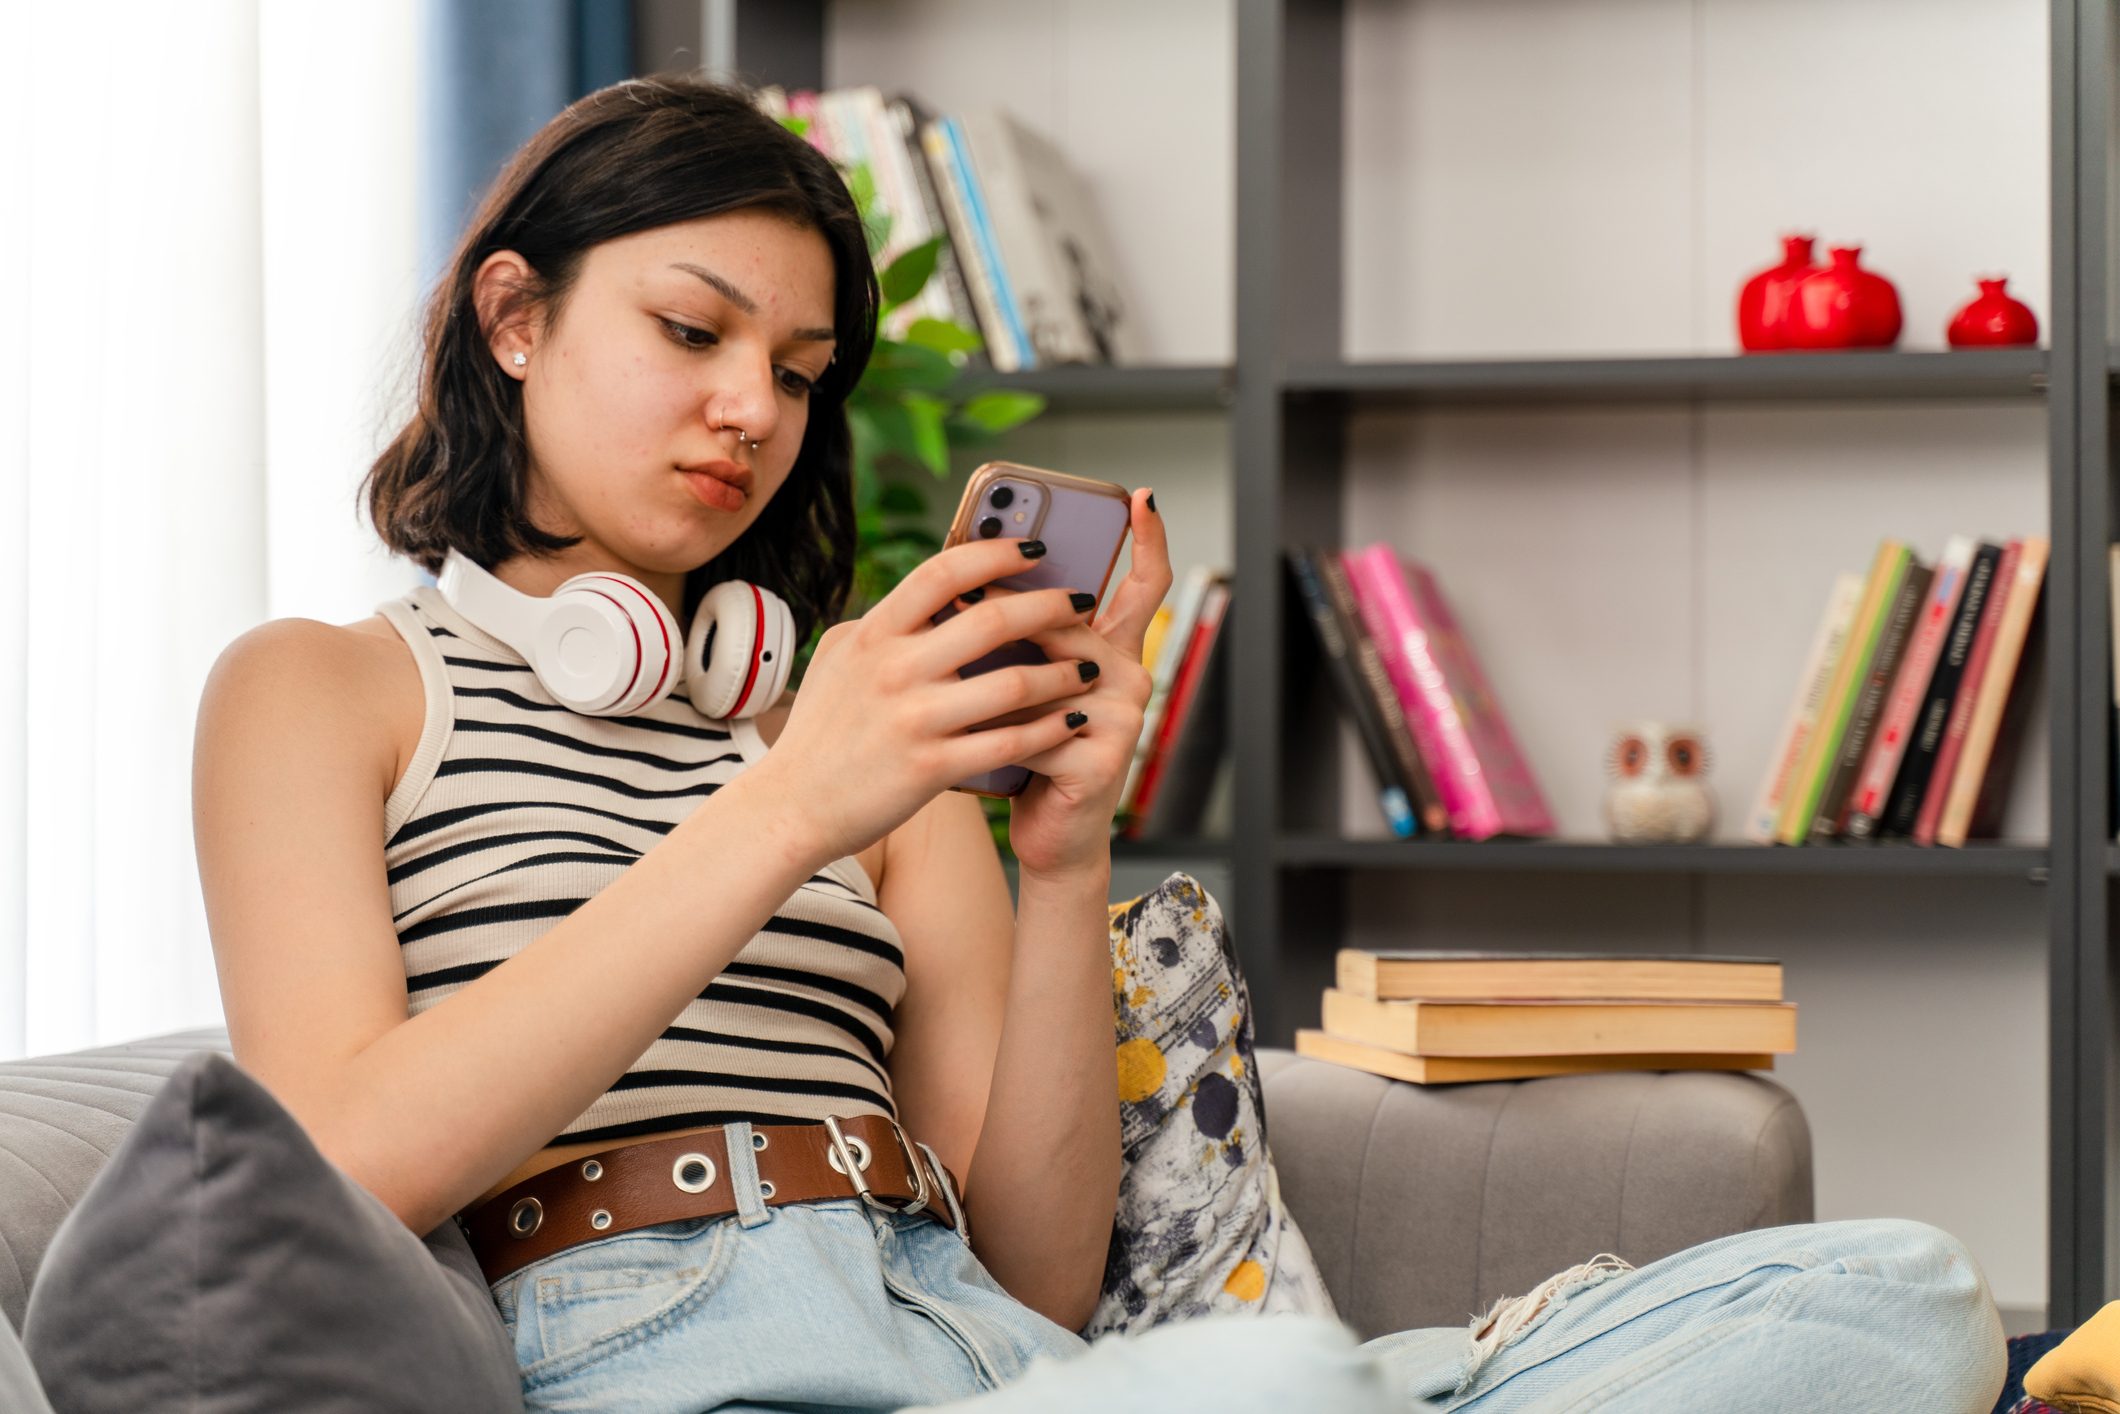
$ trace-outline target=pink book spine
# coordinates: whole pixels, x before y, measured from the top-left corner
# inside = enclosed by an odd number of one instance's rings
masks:
[[[1556,832],[1553,817],[1478,659],[1434,577],[1425,566],[1410,562],[1406,567],[1414,602],[1425,623],[1432,625],[1442,661],[1463,707],[1467,727],[1498,815],[1497,831],[1528,837],[1548,836]]]
[[[1934,845],[1939,822],[1968,730],[1973,708],[2022,553],[2022,540],[2012,538],[2007,545],[1995,571],[1989,598],[1981,607],[1979,625],[1948,719],[1933,773],[1928,782],[1911,841],[1917,845]]]
[[[1406,720],[1438,786],[1454,834],[1470,839],[1484,839],[1500,831],[1500,815],[1435,646],[1409,592],[1404,572],[1391,546],[1380,542],[1359,551],[1342,552],[1342,561],[1360,613],[1403,706]]]
[[[1872,835],[1904,755],[1908,734],[1927,690],[1952,620],[1968,566],[1952,560],[1940,565],[1925,606],[1918,634],[1897,671],[1891,695],[1864,764],[1848,814],[1848,821],[1864,820],[1860,838]]]

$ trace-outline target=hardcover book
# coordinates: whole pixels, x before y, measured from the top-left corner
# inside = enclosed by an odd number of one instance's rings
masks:
[[[2000,613],[1986,668],[1970,715],[1961,752],[1937,826],[1936,842],[1947,847],[1962,847],[1967,841],[1975,810],[1994,765],[1997,778],[2007,775],[2007,760],[1994,757],[2007,702],[2014,698],[2020,706],[2029,698],[2031,685],[2022,681],[2019,664],[2037,659],[2024,650],[2040,602],[2050,543],[2044,536],[2025,537],[2014,575]]]
[[[1782,1000],[1782,967],[1770,958],[1692,954],[1676,955],[1575,952],[1502,952],[1341,948],[1336,955],[1335,985],[1347,993],[1383,999],[1468,1000],[1661,999],[1768,1002]]]
[[[1913,639],[1909,644],[1872,741],[1851,800],[1845,835],[1852,842],[1870,842],[1876,838],[1888,796],[1943,650],[1973,559],[1976,544],[1970,536],[1951,536],[1938,563]]]
[[[1449,1001],[1376,999],[1328,988],[1323,993],[1322,1028],[1327,1034],[1412,1055],[1501,1057],[1528,1055],[1689,1053],[1787,1053],[1795,1050],[1796,1008],[1792,1003],[1649,1001]]]
[[[1866,675],[1834,766],[1813,821],[1809,838],[1814,844],[1838,839],[1844,829],[1857,780],[1888,691],[1899,668],[1935,572],[1911,556],[1896,589],[1874,659]]]
[[[1823,702],[1820,719],[1777,824],[1776,840],[1784,845],[1803,844],[1817,814],[1858,693],[1873,660],[1898,583],[1910,558],[1903,543],[1887,538],[1880,541],[1848,639]]]
[[[1602,1055],[1545,1057],[1471,1058],[1412,1056],[1335,1037],[1315,1029],[1299,1028],[1296,1034],[1296,1054],[1411,1083],[1434,1084],[1512,1080],[1556,1075],[1634,1071],[1712,1070],[1733,1071],[1772,1071],[1772,1055]]]
[[[1933,846],[1987,669],[2015,582],[2025,545],[2021,538],[2010,539],[1998,564],[1980,624],[1955,695],[1936,760],[1934,774],[1921,806],[1912,837],[1916,845]]]
[[[1836,669],[1864,589],[1863,577],[1848,571],[1837,576],[1806,654],[1793,699],[1784,718],[1779,747],[1746,822],[1745,837],[1760,844],[1773,844],[1780,810],[1810,744],[1824,699]]]
[[[1910,731],[1905,752],[1877,832],[1880,840],[1911,839],[1942,745],[1951,709],[1964,674],[2005,546],[1983,541],[1978,545],[1939,660]]]
[[[1453,833],[1475,841],[1501,834],[1537,837],[1553,834],[1554,824],[1505,724],[1496,729],[1501,712],[1426,572],[1409,572],[1390,545],[1380,542],[1361,550],[1343,552],[1341,559],[1361,617],[1377,647],[1424,760],[1428,760],[1449,815]]]

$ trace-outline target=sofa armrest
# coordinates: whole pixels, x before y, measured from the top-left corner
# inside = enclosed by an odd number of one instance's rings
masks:
[[[1751,1073],[1637,1072],[1420,1087],[1264,1046],[1256,1051],[1266,1100],[1267,1138],[1287,1206],[1315,1254],[1341,1314],[1365,1339],[1409,1328],[1464,1324],[1502,1297],[1520,1294],[1557,1272],[1604,1251],[1638,1265],[1732,1232],[1813,1220],[1813,1183],[1809,1126],[1792,1094]]]

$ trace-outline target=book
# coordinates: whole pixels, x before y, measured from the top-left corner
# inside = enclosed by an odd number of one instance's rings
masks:
[[[1984,540],[1977,546],[1941,656],[1910,731],[1905,754],[1889,794],[1876,836],[1882,840],[1910,839],[1940,751],[1949,714],[1962,678],[2004,547]]]
[[[1409,1054],[1432,1056],[1484,1056],[1683,1053],[1787,1053],[1795,1050],[1796,1006],[1787,1002],[1737,1002],[1546,1000],[1489,1001],[1462,999],[1448,1001],[1377,999],[1329,987],[1324,990],[1321,1027],[1327,1034]]]
[[[2028,659],[2024,647],[2041,599],[2050,543],[2044,536],[2025,537],[2012,581],[2003,600],[1986,667],[1971,712],[1960,754],[1938,822],[1935,842],[1946,847],[1962,847],[1966,842],[1976,806],[1988,777],[2007,703],[2014,695],[2020,703],[2029,696],[2030,685],[2021,681],[2018,665]]]
[[[1420,827],[1436,837],[1448,837],[1449,818],[1429,764],[1421,755],[1375,641],[1361,617],[1340,556],[1323,546],[1313,546],[1311,552],[1321,583],[1352,652],[1361,684],[1382,720],[1393,759],[1397,764]]]
[[[1385,999],[1451,1000],[1672,999],[1704,1001],[1772,1002],[1782,1000],[1782,966],[1771,958],[1721,955],[1673,955],[1579,952],[1513,952],[1341,948],[1335,956],[1335,983],[1339,989],[1357,995]]]
[[[1015,331],[995,253],[976,201],[976,189],[949,117],[939,116],[921,128],[922,147],[943,202],[953,245],[964,269],[990,364],[999,372],[1021,371],[1026,365]]]
[[[1151,692],[1143,713],[1143,722],[1115,812],[1122,823],[1132,815],[1140,780],[1156,742],[1160,725],[1183,652],[1192,635],[1205,594],[1216,572],[1210,566],[1196,565],[1187,569],[1179,578],[1168,603],[1173,612],[1151,669]]]
[[[1404,564],[1415,603],[1425,619],[1433,625],[1433,637],[1445,662],[1452,665],[1452,679],[1466,684],[1460,703],[1489,788],[1498,806],[1497,831],[1524,837],[1549,836],[1557,832],[1556,823],[1479,659],[1432,571],[1417,561]]]
[[[1877,721],[1935,574],[1933,568],[1910,556],[1893,597],[1874,658],[1864,678],[1835,762],[1811,825],[1808,841],[1821,844],[1838,838],[1843,833],[1856,783]]]
[[[1860,687],[1874,657],[1886,615],[1909,556],[1905,545],[1888,537],[1880,540],[1847,642],[1822,703],[1820,719],[1778,819],[1775,838],[1780,844],[1797,845],[1803,843],[1815,818]]]
[[[1618,1055],[1482,1058],[1411,1056],[1326,1035],[1317,1029],[1297,1028],[1296,1054],[1412,1083],[1431,1084],[1511,1080],[1559,1075],[1632,1071],[1703,1070],[1772,1070],[1772,1055]]]
[[[1933,777],[1923,799],[1911,839],[1916,845],[1933,845],[1992,651],[2023,551],[2023,540],[2013,537],[2007,544],[1998,563],[1979,626],[1966,661],[1965,672],[1958,685],[1936,759]]]
[[[992,187],[1004,256],[1014,280],[1020,259],[1022,278],[1015,282],[1018,305],[1041,366],[1051,363],[1136,363],[1141,353],[1104,223],[1080,175],[1058,147],[1044,135],[1003,108],[969,116],[966,128],[983,173],[991,150],[997,175]]]
[[[1212,598],[1203,613],[1203,630],[1196,636],[1198,665],[1181,665],[1179,682],[1173,687],[1175,712],[1162,756],[1151,760],[1142,807],[1132,823],[1133,837],[1171,837],[1199,832],[1204,818],[1208,797],[1226,753],[1229,706],[1228,683],[1233,655],[1233,606],[1227,581],[1217,586],[1219,604]],[[1196,681],[1188,690],[1185,680],[1189,672]]]
[[[1411,786],[1399,760],[1383,713],[1358,668],[1351,630],[1322,582],[1320,564],[1331,552],[1306,546],[1289,548],[1284,556],[1335,692],[1367,756],[1376,785],[1379,808],[1391,833],[1400,838],[1414,837],[1421,829]]]
[[[1795,694],[1786,713],[1776,753],[1745,824],[1745,837],[1760,844],[1772,844],[1780,809],[1815,730],[1820,708],[1836,668],[1864,588],[1863,577],[1848,571],[1837,576],[1806,653]]]
[[[1230,596],[1229,576],[1219,573],[1213,576],[1205,592],[1192,633],[1185,642],[1157,732],[1157,738],[1145,764],[1123,833],[1127,838],[1141,838],[1147,818],[1153,811],[1181,730],[1192,708]]]
[[[915,96],[898,94],[885,105],[885,117],[906,157],[906,171],[921,210],[925,234],[929,239],[938,234],[947,237],[938,251],[936,269],[918,304],[924,316],[942,319],[976,331],[981,327],[958,256],[956,238],[950,232],[941,195],[931,166],[922,151],[919,133],[934,116]]]
[[[1917,627],[1894,681],[1851,801],[1844,835],[1852,842],[1870,842],[1876,838],[1887,798],[1948,635],[1973,559],[1976,544],[1970,536],[1951,536],[1939,561]]]
[[[1510,735],[1482,728],[1491,759],[1482,759],[1472,714],[1499,715],[1483,677],[1476,682],[1467,674],[1461,636],[1433,617],[1435,596],[1416,592],[1415,582],[1390,545],[1380,542],[1363,549],[1344,551],[1339,556],[1363,622],[1375,643],[1423,759],[1428,761],[1455,835],[1475,840],[1506,834],[1535,837],[1553,834],[1555,825],[1536,789]],[[1475,697],[1488,699],[1475,708]]]

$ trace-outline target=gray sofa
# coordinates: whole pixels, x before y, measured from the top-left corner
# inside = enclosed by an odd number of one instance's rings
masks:
[[[1810,1131],[1795,1098],[1769,1080],[1739,1073],[1638,1073],[1420,1088],[1263,1047],[1258,1053],[1267,1103],[1268,1138],[1288,1205],[1318,1258],[1343,1318],[1364,1338],[1400,1329],[1462,1323],[1500,1297],[1524,1292],[1554,1272],[1608,1250],[1638,1265],[1721,1234],[1813,1219]],[[180,1032],[116,1046],[0,1064],[0,1309],[19,1332],[36,1270],[59,1223],[182,1057],[200,1049],[229,1050],[224,1030]]]

